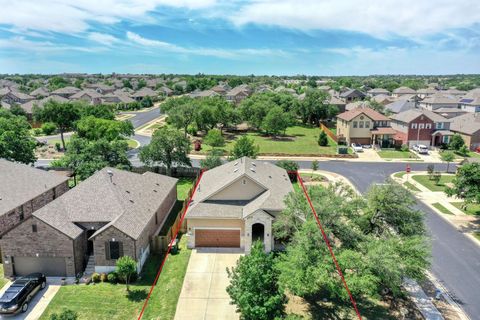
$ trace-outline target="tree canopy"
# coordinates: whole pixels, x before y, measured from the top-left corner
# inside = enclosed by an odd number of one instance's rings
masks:
[[[0,157],[8,160],[20,162],[27,164],[33,163],[36,160],[34,151],[36,146],[36,142],[31,136],[29,130],[31,128],[25,117],[15,115],[4,109],[0,108]]]
[[[240,158],[246,156],[246,157],[255,158],[257,157],[259,150],[259,149],[258,145],[255,145],[254,140],[245,135],[244,135],[237,139],[235,143],[233,148],[230,154],[230,159],[235,159]]]
[[[469,164],[465,164],[458,168],[456,175],[453,181],[453,187],[446,188],[446,193],[450,196],[456,196],[460,198],[465,200],[466,203],[480,203],[480,163],[471,163]]]

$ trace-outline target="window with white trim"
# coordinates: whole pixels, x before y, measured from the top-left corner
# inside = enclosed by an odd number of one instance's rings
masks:
[[[419,129],[424,129],[425,125],[424,123],[420,123],[419,125]]]
[[[417,123],[412,123],[411,128],[413,129],[417,129]]]

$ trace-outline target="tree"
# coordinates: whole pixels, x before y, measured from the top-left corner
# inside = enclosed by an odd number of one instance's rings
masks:
[[[123,81],[123,87],[131,89],[133,89],[133,87],[130,81],[131,80],[126,79],[124,80]]]
[[[305,124],[309,123],[318,126],[321,120],[324,120],[335,116],[338,112],[338,108],[329,104],[328,100],[329,96],[326,92],[320,90],[308,89],[306,93],[304,100],[298,105],[297,109],[297,113]]]
[[[435,171],[432,176],[432,180],[434,181],[435,185],[439,185],[439,183],[441,179],[441,173],[439,171]]]
[[[378,102],[374,100],[370,100],[368,104],[370,108],[371,108],[376,111],[382,113],[384,113],[385,110],[385,106]]]
[[[222,135],[220,130],[216,129],[211,129],[204,138],[203,141],[204,143],[211,146],[212,148],[221,147],[225,145],[225,140]]]
[[[291,117],[289,113],[285,113],[281,107],[277,106],[270,109],[266,115],[262,123],[262,128],[266,133],[271,135],[275,137],[281,133],[284,133],[287,128],[291,123]]]
[[[52,320],[77,320],[78,318],[78,313],[74,311],[69,309],[65,309],[60,313],[59,314],[55,313],[51,314],[49,319]]]
[[[230,284],[226,289],[233,303],[237,306],[237,310],[245,320],[269,320],[281,317],[284,313],[284,305],[287,300],[286,296],[277,284],[277,280],[278,274],[274,268],[274,259],[273,255],[264,252],[264,248],[262,243],[257,241],[252,245],[251,254],[240,257],[236,267],[227,270],[230,279]]]
[[[465,143],[462,137],[458,134],[454,134],[451,139],[449,145],[450,149],[454,150],[455,151],[459,151],[465,144]]]
[[[19,105],[17,104],[13,104],[10,108],[9,112],[10,111],[13,114],[17,116],[22,116],[26,117],[27,115],[26,111]]]
[[[276,165],[286,170],[288,174],[290,179],[292,182],[296,182],[297,180],[297,172],[299,167],[297,162],[289,160],[281,160],[276,162]]]
[[[269,110],[273,109],[277,105],[269,97],[267,94],[258,93],[253,95],[248,98],[244,99],[241,103],[239,107],[240,112],[243,120],[247,121],[250,126],[255,129],[260,129],[267,114]]]
[[[191,147],[189,139],[183,135],[179,130],[173,129],[166,127],[162,127],[154,132],[152,139],[149,145],[145,146],[140,149],[140,160],[148,165],[152,165],[158,163],[166,167],[168,175],[171,175],[171,169],[173,165],[183,165],[192,166],[188,155],[190,151]]]
[[[137,84],[137,88],[135,89],[139,90],[145,87],[146,87],[147,83],[146,83],[145,79],[140,79]]]
[[[57,129],[54,123],[46,122],[44,123],[43,123],[41,127],[43,134],[48,135],[52,135],[55,131]]]
[[[77,133],[80,138],[85,138],[89,140],[96,140],[104,138],[110,141],[124,138],[130,136],[134,134],[134,129],[132,123],[129,121],[125,121],[109,120],[93,117],[95,116],[88,116],[81,119],[76,123]]]
[[[125,280],[126,284],[126,290],[129,291],[129,283],[132,276],[137,272],[136,263],[134,259],[129,256],[123,256],[118,259],[116,263],[116,271],[119,276]]]
[[[223,164],[221,159],[222,153],[223,152],[217,149],[214,149],[207,153],[207,154],[206,158],[200,160],[200,164],[201,168],[209,170],[219,166]]]
[[[66,150],[66,147],[64,137],[64,133],[68,130],[73,129],[75,122],[80,119],[81,114],[77,104],[71,103],[63,103],[52,100],[48,100],[45,104],[43,108],[34,108],[34,114],[36,119],[45,122],[53,122],[57,127],[60,133],[63,149]]]
[[[111,105],[102,104],[98,105],[92,105],[80,103],[79,105],[78,103],[79,110],[80,108],[81,117],[93,116],[97,118],[100,118],[110,120],[115,120],[115,114]]]
[[[454,161],[455,159],[455,154],[453,152],[449,152],[446,151],[442,152],[441,151],[440,156],[442,161],[447,162],[447,167],[446,171],[447,173],[449,172],[449,168],[450,162]]]
[[[192,98],[185,96],[175,99],[170,99],[165,102],[162,106],[162,110],[168,115],[170,123],[172,123],[176,128],[180,129],[184,129],[184,134],[186,138],[187,134],[187,130],[189,125],[193,123],[197,116],[198,112],[198,102]]]
[[[465,164],[458,168],[456,175],[453,181],[453,187],[446,188],[446,193],[450,196],[455,196],[465,200],[465,208],[467,203],[480,203],[480,163],[468,163],[470,164]]]
[[[0,157],[12,161],[16,161],[28,164],[32,163],[36,160],[34,151],[36,146],[36,142],[31,136],[29,130],[31,128],[25,117],[13,115],[12,113],[7,110],[0,108]]]
[[[254,140],[246,135],[243,135],[236,141],[232,150],[230,154],[230,157],[232,160],[246,156],[246,157],[255,158],[257,157],[259,151],[259,147],[258,146],[254,144]]]
[[[322,130],[321,129],[321,133],[320,131],[318,142],[319,146],[328,146],[328,138],[326,133]]]
[[[319,166],[319,162],[317,160],[313,160],[315,161],[312,161],[311,166],[312,171],[314,171],[318,170]]]

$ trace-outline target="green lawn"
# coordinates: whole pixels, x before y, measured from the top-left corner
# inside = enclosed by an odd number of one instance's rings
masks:
[[[128,139],[127,141],[129,150],[130,149],[134,149],[138,147],[139,147],[139,143],[135,140],[133,139]]]
[[[413,179],[427,188],[432,191],[444,191],[446,182],[447,183],[451,183],[455,177],[454,175],[448,175],[442,174],[441,178],[437,186],[434,181],[430,180],[428,175],[416,175],[412,176]]]
[[[320,174],[316,173],[300,173],[300,176],[306,178],[310,178],[310,180],[315,181],[328,181],[328,179],[324,176]]]
[[[77,312],[80,320],[127,320],[136,319],[143,305],[161,262],[162,256],[152,255],[147,261],[142,272],[142,279],[131,285],[130,293],[127,293],[123,284],[100,283],[95,285],[69,285],[61,287],[39,320],[48,320],[52,313],[60,312],[64,309],[70,309]],[[178,253],[168,257],[156,286],[151,297],[145,314],[144,319],[156,319],[160,314],[162,319],[173,319],[191,251],[186,248],[186,238],[182,238],[180,242],[180,249]]]
[[[408,182],[406,182],[403,184],[408,190],[416,192],[421,191],[411,183],[407,181]]]
[[[406,172],[398,172],[394,174],[394,177],[397,178],[401,179],[405,176]]]
[[[0,290],[7,282],[7,281],[4,277],[3,264],[0,264]]]
[[[449,211],[449,210],[439,203],[433,203],[432,206],[434,207],[441,212],[441,213],[446,214],[452,215],[453,213]]]
[[[193,186],[193,180],[188,178],[180,178],[177,184],[177,199],[182,201],[185,200],[188,194],[188,193]]]
[[[377,152],[380,157],[387,159],[414,159],[418,158],[416,155],[409,151],[405,151],[390,149],[381,149],[383,150]]]
[[[462,207],[463,203],[464,202],[451,202],[451,204],[461,210],[465,213],[469,215],[480,215],[480,204],[468,204],[465,211]]]
[[[480,232],[474,232],[473,234],[476,239],[480,240]]]
[[[254,139],[255,144],[259,146],[260,154],[295,155],[307,155],[330,154],[337,154],[337,144],[332,139],[328,137],[329,145],[324,147],[320,147],[317,142],[320,133],[320,129],[315,127],[299,126],[294,126],[287,129],[285,137],[279,137],[275,139],[255,132],[249,132],[245,134]],[[232,139],[228,140],[224,148],[226,152],[231,151],[237,136]],[[201,153],[205,153],[212,149],[203,143]]]
[[[476,153],[476,152],[469,151],[468,155],[467,156],[467,157],[480,158],[480,153]]]

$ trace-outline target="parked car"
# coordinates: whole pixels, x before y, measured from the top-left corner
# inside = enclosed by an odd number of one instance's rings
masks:
[[[363,145],[362,146],[363,149],[368,149],[372,148],[372,145],[368,144],[365,144]]]
[[[418,152],[418,145],[413,145],[411,149],[416,152]]]
[[[359,144],[352,143],[351,146],[353,150],[355,153],[359,152],[363,152],[363,149],[361,145]]]
[[[428,154],[429,152],[429,150],[427,146],[423,145],[418,145],[418,150],[416,151],[420,154]]]
[[[0,299],[0,314],[15,314],[19,312],[27,312],[29,303],[38,291],[46,287],[46,276],[40,273],[34,273],[23,277],[22,277],[13,282],[9,288],[4,293]]]

